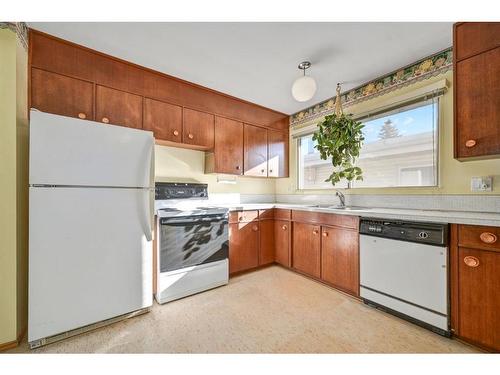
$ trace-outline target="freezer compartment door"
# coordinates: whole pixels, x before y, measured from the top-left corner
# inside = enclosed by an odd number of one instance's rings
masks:
[[[140,309],[152,305],[152,247],[149,206],[150,191],[145,189],[67,188],[52,188],[30,187],[29,251],[29,301],[28,338],[30,342]]]
[[[125,187],[154,187],[154,173],[152,169],[153,161],[154,139],[151,132],[110,125],[105,125],[96,122],[55,115],[32,110],[30,114],[30,184],[45,185]]]

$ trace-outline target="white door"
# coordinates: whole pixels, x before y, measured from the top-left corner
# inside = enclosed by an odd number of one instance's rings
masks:
[[[152,132],[110,125],[105,125],[96,122],[71,118],[32,110],[30,114],[30,184],[75,186],[136,187],[153,187],[154,173],[152,169],[154,140]]]
[[[30,187],[29,266],[29,323],[28,336],[29,342],[140,309],[152,305],[152,248],[149,205],[151,192],[147,189],[103,188],[58,188]]]

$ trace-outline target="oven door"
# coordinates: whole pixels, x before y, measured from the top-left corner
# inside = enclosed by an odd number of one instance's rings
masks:
[[[228,258],[228,219],[227,215],[214,214],[216,215],[210,215],[183,217],[160,218],[159,227],[159,264],[160,272],[166,272],[222,260]]]

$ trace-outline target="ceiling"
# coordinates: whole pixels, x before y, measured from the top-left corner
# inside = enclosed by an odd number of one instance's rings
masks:
[[[342,82],[342,91],[350,89],[451,46],[452,42],[452,23],[226,23],[29,23],[30,27],[161,72],[214,89],[287,114],[292,114],[335,95],[335,83]],[[296,66],[305,59],[313,62],[308,74],[316,79],[318,91],[309,102],[301,103],[295,101],[291,95],[291,86],[294,80],[302,74]]]

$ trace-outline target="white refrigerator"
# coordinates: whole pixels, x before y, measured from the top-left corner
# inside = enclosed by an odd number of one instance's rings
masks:
[[[32,348],[93,328],[98,322],[109,321],[147,310],[152,304],[152,228],[154,197],[154,139],[151,132],[49,114],[33,110],[30,114],[29,221],[29,297],[28,340]]]

